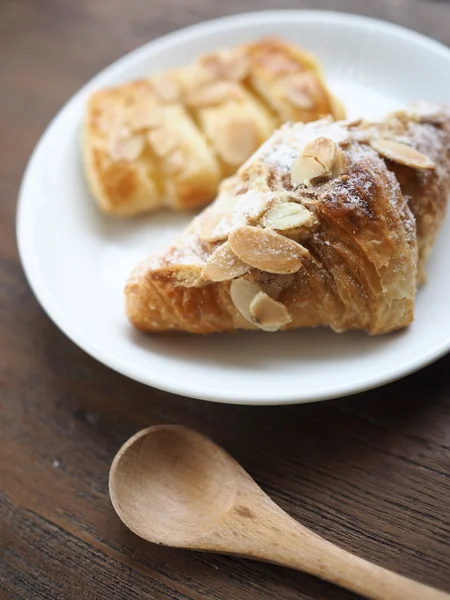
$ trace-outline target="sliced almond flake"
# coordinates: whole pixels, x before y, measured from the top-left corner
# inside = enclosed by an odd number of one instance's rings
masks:
[[[261,290],[259,286],[256,283],[248,281],[244,279],[235,279],[231,282],[230,289],[230,296],[234,305],[241,315],[248,321],[253,324],[255,323],[250,312],[250,305],[253,299]]]
[[[145,145],[144,139],[142,135],[132,135],[127,137],[121,136],[113,137],[110,142],[109,153],[110,157],[114,160],[123,160],[128,162],[132,162],[139,158],[144,149]]]
[[[219,195],[215,202],[202,213],[198,216],[198,234],[203,241],[210,242],[214,242],[226,240],[230,231],[234,208],[238,200],[237,196]]]
[[[189,104],[189,95],[204,87],[217,83],[217,79],[212,72],[202,67],[200,63],[195,63],[183,70],[182,86],[183,85],[184,98],[187,104]]]
[[[303,259],[309,254],[305,248],[296,242],[279,234],[274,231],[251,226],[243,226],[231,232],[228,239],[232,251],[244,262],[255,268],[271,273],[288,274],[296,272],[301,268]]]
[[[258,147],[260,142],[258,129],[255,123],[247,118],[240,118],[236,116],[219,124],[213,137],[213,141],[220,156],[227,164],[237,167],[244,163]]]
[[[435,164],[425,155],[419,152],[413,148],[405,144],[393,140],[380,138],[371,140],[370,144],[381,155],[393,161],[413,168],[431,170],[435,169]]]
[[[272,195],[258,192],[254,190],[249,190],[239,195],[228,195],[220,196],[211,208],[211,213],[207,210],[203,215],[203,221],[200,232],[200,236],[206,241],[219,241],[227,239],[230,232],[235,229],[244,225],[256,223],[270,206],[272,201]]]
[[[201,59],[199,65],[212,74],[215,79],[223,79],[235,81],[239,81],[243,79],[248,75],[250,68],[250,62],[248,57],[242,54],[230,53],[231,54],[225,53],[206,55]]]
[[[272,332],[276,331],[286,324],[292,321],[292,319],[286,307],[280,302],[273,299],[264,292],[260,290],[253,298],[250,303],[249,312],[254,322],[263,330]]]
[[[166,156],[177,148],[179,144],[179,139],[177,134],[173,130],[161,129],[157,129],[148,133],[148,139],[154,151],[157,156],[162,157]]]
[[[246,78],[249,74],[251,66],[249,58],[242,54],[237,56],[229,57],[225,63],[224,68],[224,78],[236,81],[240,81]]]
[[[351,119],[348,119],[343,122],[342,125],[348,129],[356,127],[359,127],[362,123],[363,122],[361,118],[355,118]]]
[[[313,226],[316,220],[312,213],[305,207],[299,203],[291,202],[284,202],[276,205],[268,210],[264,215],[262,223],[265,227],[281,231],[302,227],[304,228],[308,228]]]
[[[289,87],[286,91],[285,96],[288,101],[293,105],[303,110],[311,110],[314,106],[314,101],[306,92],[294,87]]]
[[[298,60],[290,57],[285,52],[281,53],[277,52],[269,53],[264,55],[264,69],[278,76],[280,75],[284,75],[287,73],[298,73],[299,63],[298,65]]]
[[[239,98],[239,88],[237,88],[235,84],[223,81],[216,81],[191,90],[186,97],[187,104],[195,108],[205,108],[215,106]]]
[[[319,178],[328,178],[340,175],[344,167],[344,155],[342,149],[330,138],[320,136],[307,142],[303,149],[302,153],[294,162],[292,166],[291,180],[294,185],[307,184]]]
[[[175,77],[168,74],[159,74],[151,77],[150,79],[158,96],[163,102],[172,103],[176,102],[180,99],[181,91],[180,86],[178,82]]]
[[[341,147],[348,145],[351,137],[353,138],[355,132],[350,133],[342,124],[334,122],[327,118],[324,118],[312,123],[305,123],[286,124],[281,127],[276,134],[260,147],[256,156],[265,163],[271,165],[275,165],[277,169],[285,171],[290,171],[293,164],[299,155],[303,155],[303,150],[310,142],[315,140],[320,137],[323,137],[331,140]]]
[[[203,278],[209,280],[217,282],[221,281],[230,280],[243,275],[249,271],[250,267],[240,260],[233,252],[230,247],[228,242],[226,242],[218,247],[209,258],[202,272]]]
[[[226,217],[225,215],[217,211],[213,211],[207,212],[201,215],[199,222],[199,235],[202,240],[206,242],[214,242],[226,240],[229,234],[224,231],[218,230],[220,224]]]
[[[303,185],[309,185],[310,182],[316,179],[327,175],[327,171],[325,167],[313,157],[308,157],[300,156],[292,163],[291,179],[293,186]]]
[[[139,131],[145,129],[150,129],[159,125],[162,117],[160,108],[155,101],[141,98],[139,101],[129,107],[126,112],[126,120],[132,131]]]
[[[309,142],[304,148],[302,154],[305,157],[309,157],[313,158],[323,166],[327,173],[329,174],[335,161],[338,147],[332,139],[321,136]]]
[[[286,78],[285,82],[286,88],[285,97],[295,106],[304,110],[310,110],[314,107],[316,103],[315,99],[321,91],[318,81],[315,75],[309,72],[297,73]]]
[[[264,213],[270,206],[272,201],[272,194],[268,193],[260,192],[251,189],[237,196],[237,201],[235,206],[236,226],[239,224],[253,224],[257,222]]]
[[[223,78],[224,62],[224,58],[222,54],[216,53],[212,53],[204,55],[199,59],[198,64],[200,67],[210,74],[210,80],[215,80]]]

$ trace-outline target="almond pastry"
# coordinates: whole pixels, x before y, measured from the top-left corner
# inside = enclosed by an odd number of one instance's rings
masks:
[[[412,323],[416,289],[425,280],[425,265],[443,219],[450,188],[450,109],[442,106],[417,104],[409,109],[391,114],[381,123],[335,123],[325,119],[305,124],[286,124],[241,167],[236,175],[222,184],[217,200],[193,221],[187,231],[171,249],[142,263],[131,275],[125,291],[128,317],[134,326],[144,331],[155,332],[175,329],[198,333],[253,329],[268,331],[311,326],[328,326],[337,332],[358,329],[374,334],[381,334],[405,327]],[[295,178],[299,157],[314,160],[325,170],[326,177],[312,178],[308,175]],[[272,69],[281,69],[279,62],[273,62]]]
[[[328,90],[316,59],[302,50],[276,39],[265,39],[257,42],[218,51],[202,57],[191,65],[113,88],[99,90],[89,99],[84,124],[83,150],[86,178],[93,196],[104,211],[117,216],[129,216],[162,208],[184,209],[208,204],[215,196],[221,180],[235,173],[237,169],[286,119],[310,121],[328,114],[336,118],[342,118],[342,108]]]

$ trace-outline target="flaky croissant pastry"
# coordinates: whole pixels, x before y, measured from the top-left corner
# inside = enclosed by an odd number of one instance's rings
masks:
[[[266,39],[259,42],[239,46],[206,55],[190,66],[109,89],[98,90],[89,100],[84,124],[83,149],[86,176],[91,192],[103,210],[118,216],[134,215],[164,207],[184,209],[207,204],[215,197],[219,183],[225,177],[235,173],[238,167],[285,121],[311,121],[330,114],[335,118],[343,118],[343,109],[328,91],[320,68],[315,58],[303,50],[275,39]]]
[[[258,328],[266,331],[324,325],[338,332],[359,329],[378,335],[404,327],[412,322],[416,288],[425,278],[425,264],[444,216],[447,198],[450,191],[450,109],[425,103],[388,116],[382,124],[323,120],[307,124],[285,124],[230,178],[222,184],[218,198],[194,220],[176,244],[161,256],[150,258],[135,269],[126,285],[126,306],[128,317],[136,328],[146,331],[181,330],[198,333],[205,333]]]

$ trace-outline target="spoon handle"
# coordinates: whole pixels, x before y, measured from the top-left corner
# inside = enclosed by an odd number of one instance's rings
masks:
[[[291,556],[287,555],[285,565],[308,572],[342,587],[357,593],[366,598],[373,600],[450,600],[450,595],[395,573],[352,554],[308,531],[308,542],[305,546],[305,534],[302,535],[302,550],[300,558],[295,547],[286,550]],[[305,550],[309,555],[309,560],[305,555]],[[309,561],[309,565],[304,563]]]
[[[427,586],[395,573],[352,554],[317,535],[291,518],[267,498],[260,498],[258,509],[253,508],[254,520],[247,519],[245,528],[241,524],[234,523],[232,529],[240,533],[227,539],[227,551],[251,558],[277,564],[306,572],[345,588],[371,600],[450,600],[450,594]],[[251,515],[250,510],[240,507],[240,514]]]

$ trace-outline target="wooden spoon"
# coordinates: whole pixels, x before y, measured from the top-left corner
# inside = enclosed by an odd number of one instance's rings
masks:
[[[450,600],[450,595],[413,581],[364,560],[338,547],[315,534],[291,518],[268,497],[233,458],[207,438],[196,432],[180,426],[160,425],[143,430],[128,440],[115,457],[111,467],[109,485],[112,504],[124,524],[136,534],[151,542],[168,546],[236,555],[274,563],[310,573],[374,600]]]

